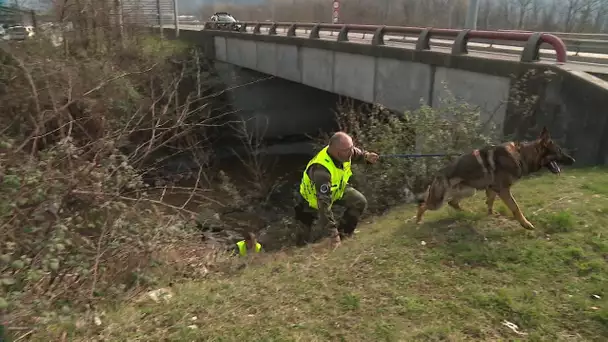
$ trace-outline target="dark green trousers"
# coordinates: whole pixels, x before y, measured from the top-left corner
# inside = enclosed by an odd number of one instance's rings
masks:
[[[351,186],[348,185],[342,198],[333,204],[344,208],[345,212],[337,223],[337,229],[342,237],[348,237],[352,235],[358,224],[360,218],[367,207],[367,200],[363,194]],[[298,191],[296,195],[295,216],[296,220],[300,222],[302,226],[297,235],[298,244],[303,244],[307,242],[311,242],[311,232],[314,220],[318,218],[319,212],[315,209],[311,208]]]

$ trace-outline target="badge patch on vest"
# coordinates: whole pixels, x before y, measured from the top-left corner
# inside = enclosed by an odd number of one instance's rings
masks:
[[[327,194],[328,193],[330,189],[328,185],[326,184],[322,184],[320,188],[320,192],[323,194]]]

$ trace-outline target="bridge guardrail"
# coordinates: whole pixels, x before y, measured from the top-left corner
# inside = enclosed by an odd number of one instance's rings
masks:
[[[572,51],[577,55],[580,53],[603,54],[608,54],[608,36],[606,40],[600,39],[582,39],[562,37],[555,35],[557,37],[561,39],[565,44],[568,51]],[[496,40],[480,39],[474,41],[491,45],[510,45],[524,47],[525,43],[514,41]]]
[[[567,63],[567,47],[564,41],[551,33],[532,32],[490,31],[466,30],[413,27],[366,25],[305,23],[285,22],[243,22],[235,23],[224,29],[216,29],[213,22],[206,22],[202,25],[204,30],[217,30],[221,31],[234,30],[247,34],[247,28],[253,26],[253,34],[261,34],[262,27],[268,28],[267,35],[277,35],[277,28],[286,29],[286,37],[296,37],[296,29],[309,29],[308,39],[319,39],[319,31],[338,31],[336,41],[341,42],[349,41],[348,34],[352,32],[372,34],[371,45],[385,45],[384,36],[393,34],[417,36],[415,49],[422,51],[431,49],[430,38],[448,38],[453,39],[452,45],[452,54],[464,54],[468,53],[467,44],[471,39],[476,42],[485,41],[489,44],[496,44],[496,42],[508,42],[510,46],[515,43],[523,47],[520,60],[524,62],[534,62],[540,60],[540,46],[544,43],[552,46],[555,51],[555,55],[557,63]]]
[[[580,53],[605,54],[608,54],[608,40],[575,39],[562,39],[566,44],[569,51],[574,51],[576,56]]]
[[[604,33],[585,33],[563,32],[547,32],[559,37],[563,39],[579,39],[586,40],[584,39],[599,40],[608,40],[608,34]],[[498,29],[497,31],[512,32],[519,32],[532,33],[535,31],[517,30]]]
[[[574,56],[580,56],[580,53],[593,54],[606,54],[606,62],[608,62],[608,40],[584,40],[562,39],[566,46],[568,52],[574,52]],[[492,48],[497,51],[512,52],[514,51],[507,49],[504,47],[512,46],[521,48],[525,47],[525,42],[499,40],[479,39],[469,40],[475,43],[486,44],[488,48]],[[439,42],[433,42],[433,45],[442,46],[451,46],[451,43]]]

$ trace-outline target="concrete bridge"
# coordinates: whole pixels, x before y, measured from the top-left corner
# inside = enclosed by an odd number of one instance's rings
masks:
[[[520,138],[529,138],[530,128],[547,125],[557,139],[572,150],[581,164],[608,164],[608,121],[604,113],[608,105],[608,83],[596,76],[608,75],[608,63],[602,66],[602,54],[589,57],[569,56],[563,40],[551,34],[524,32],[479,31],[350,25],[282,23],[244,24],[239,32],[207,28],[202,30],[180,30],[179,38],[202,46],[208,55],[217,59],[216,65],[225,83],[235,88],[235,104],[245,117],[253,117],[266,122],[264,132],[269,136],[309,133],[333,125],[332,109],[339,95],[370,103],[378,103],[397,111],[417,109],[422,103],[439,107],[448,90],[457,98],[480,107],[483,120],[492,120],[502,128],[505,135],[515,135]],[[170,37],[175,31],[165,29]],[[534,101],[522,101],[523,96]]]

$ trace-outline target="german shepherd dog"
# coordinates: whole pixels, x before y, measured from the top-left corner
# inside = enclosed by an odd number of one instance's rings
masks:
[[[460,156],[447,166],[438,171],[427,190],[418,201],[418,208],[416,222],[420,223],[425,210],[438,210],[446,200],[449,205],[457,210],[462,210],[459,203],[462,199],[473,196],[477,190],[485,190],[486,196],[487,211],[489,215],[495,214],[492,207],[498,195],[512,212],[516,220],[526,229],[534,229],[533,225],[525,217],[513,196],[510,189],[513,184],[526,175],[536,172],[545,167],[554,174],[560,174],[561,170],[558,164],[571,165],[576,161],[551,139],[549,132],[545,126],[537,140],[530,142],[509,142],[476,150],[471,153]]]

